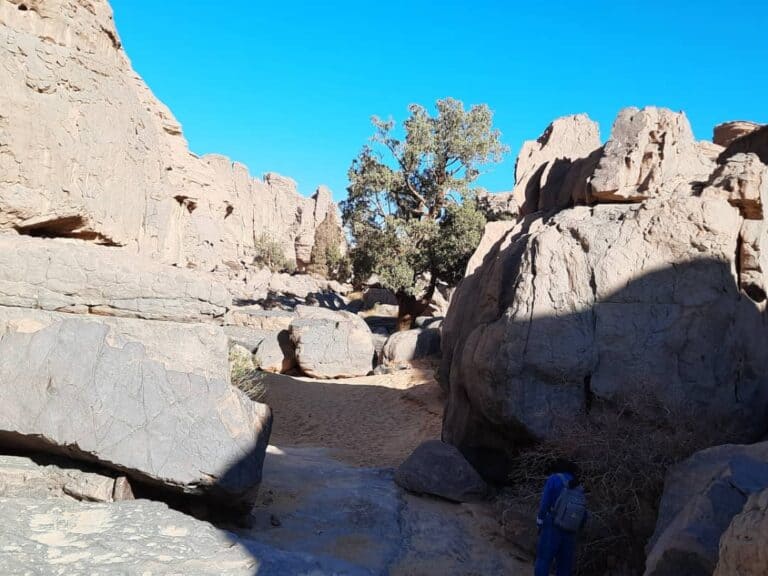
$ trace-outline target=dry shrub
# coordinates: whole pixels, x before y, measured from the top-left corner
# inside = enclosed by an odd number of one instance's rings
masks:
[[[641,574],[645,557],[645,546],[654,529],[665,477],[669,467],[706,447],[738,439],[735,431],[691,411],[684,413],[672,413],[650,399],[616,404],[596,403],[588,415],[555,425],[555,440],[537,444],[524,450],[517,455],[511,479],[513,486],[504,493],[505,505],[534,518],[550,467],[556,458],[567,458],[577,463],[581,470],[581,479],[588,496],[590,520],[580,540],[577,574]]]
[[[263,373],[255,369],[252,360],[252,356],[248,351],[241,347],[235,346],[229,351],[230,375],[231,384],[241,390],[253,401],[260,402],[264,399],[266,392],[266,387]]]

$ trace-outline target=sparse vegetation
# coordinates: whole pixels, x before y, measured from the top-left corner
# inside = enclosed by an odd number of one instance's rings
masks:
[[[295,271],[296,265],[294,261],[287,258],[281,245],[271,236],[267,233],[262,233],[255,239],[254,246],[254,263],[268,268],[273,272],[287,272],[291,273]]]
[[[563,457],[575,461],[581,469],[581,478],[587,491],[591,517],[581,541],[577,574],[587,575],[608,573],[633,574],[642,569],[645,559],[645,546],[654,529],[667,470],[674,464],[707,447],[737,439],[726,426],[716,427],[707,418],[696,418],[694,414],[666,414],[666,424],[661,425],[658,416],[663,409],[649,405],[639,406],[637,402],[618,405],[599,404],[583,419],[557,425],[555,435],[556,441],[540,443],[519,452],[511,479],[513,487],[504,493],[505,505],[534,518],[549,467],[556,458]],[[709,423],[705,430],[701,422]]]
[[[428,306],[438,282],[455,283],[462,276],[468,260],[481,238],[485,219],[478,209],[472,185],[481,172],[480,167],[500,160],[506,148],[500,141],[500,133],[492,127],[492,113],[486,105],[473,106],[467,111],[459,100],[449,98],[436,102],[437,114],[433,118],[423,106],[410,105],[410,116],[404,123],[405,139],[394,136],[395,122],[372,118],[376,133],[353,162],[349,172],[348,198],[341,203],[343,220],[355,242],[350,254],[355,277],[362,282],[375,273],[383,286],[398,294],[402,318],[414,318]],[[400,327],[409,327],[405,321]]]
[[[327,278],[343,282],[348,280],[351,275],[351,266],[348,256],[341,251],[344,241],[343,233],[338,224],[338,218],[334,212],[329,212],[315,231],[315,242],[312,249],[309,271]]]
[[[263,373],[255,369],[253,363],[251,354],[243,348],[236,346],[229,351],[230,374],[231,384],[241,390],[252,400],[257,402],[261,402],[265,396],[266,390]]]

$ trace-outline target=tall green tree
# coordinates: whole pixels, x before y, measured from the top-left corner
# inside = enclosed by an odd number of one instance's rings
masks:
[[[500,142],[500,133],[492,126],[492,113],[486,105],[476,105],[466,110],[460,101],[447,97],[437,102],[434,117],[421,105],[409,105],[410,116],[403,124],[404,137],[398,137],[396,122],[372,117],[375,133],[353,162],[348,172],[348,198],[340,203],[343,220],[353,240],[351,255],[355,277],[363,281],[375,273],[384,286],[398,295],[400,328],[406,328],[429,304],[440,281],[455,285],[462,276],[469,258],[479,242],[485,222],[483,214],[478,210],[472,186],[484,166],[500,161],[508,148]]]

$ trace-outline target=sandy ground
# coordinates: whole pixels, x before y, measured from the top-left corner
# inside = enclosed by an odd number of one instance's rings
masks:
[[[264,401],[272,407],[274,419],[270,444],[280,446],[326,447],[330,449],[334,457],[349,464],[367,467],[391,467],[399,465],[423,440],[440,438],[444,396],[435,380],[432,365],[424,365],[386,375],[370,376],[335,381],[293,377],[282,375],[267,375],[265,381],[267,391]]]

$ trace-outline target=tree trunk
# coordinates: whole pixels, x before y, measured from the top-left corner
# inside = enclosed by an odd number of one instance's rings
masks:
[[[401,331],[413,329],[416,318],[424,315],[431,303],[436,286],[436,280],[432,280],[425,294],[418,298],[400,290],[396,294],[398,305],[397,331]]]

